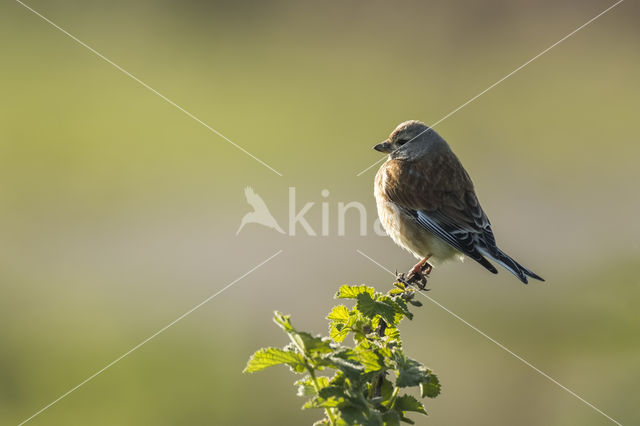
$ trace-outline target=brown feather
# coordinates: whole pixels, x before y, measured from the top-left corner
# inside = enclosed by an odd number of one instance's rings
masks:
[[[446,150],[424,156],[418,161],[412,161],[404,159],[391,159],[384,164],[382,172],[384,184],[383,190],[388,199],[402,207],[429,212],[439,211],[450,223],[464,229],[472,229],[477,232],[488,221],[480,206],[474,191],[471,179],[454,153],[449,150]]]

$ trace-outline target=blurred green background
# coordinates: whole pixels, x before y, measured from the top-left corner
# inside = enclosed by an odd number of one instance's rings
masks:
[[[392,284],[389,275],[355,252],[358,248],[391,269],[407,270],[415,261],[386,237],[359,235],[356,215],[349,216],[346,237],[336,236],[336,203],[358,201],[367,205],[369,230],[375,215],[372,187],[375,168],[357,178],[355,174],[381,157],[371,147],[407,118],[434,122],[613,3],[608,1],[354,2],[56,1],[30,0],[29,5],[284,174],[277,176],[12,0],[0,4],[0,284],[0,424],[17,424],[281,248],[282,254],[31,421],[32,425],[260,425],[311,424],[321,412],[302,412],[288,370],[277,369],[250,376],[240,374],[250,353],[264,345],[286,345],[286,338],[270,320],[274,308],[292,314],[296,326],[323,334],[334,291],[343,283],[369,283],[382,290]],[[640,177],[637,121],[640,104],[640,7],[627,1],[436,127],[450,143],[472,175],[501,247],[548,280],[524,286],[504,270],[496,277],[472,262],[438,268],[430,280],[431,296],[623,424],[639,424],[640,294]],[[441,397],[427,401],[428,417],[414,417],[420,425],[604,425],[613,423],[434,305],[428,302],[404,328],[406,352],[436,370],[444,387]],[[330,236],[289,236],[252,224],[235,236],[241,217],[250,210],[242,190],[252,185],[284,228],[288,217],[287,187],[296,187],[298,204],[316,202],[306,218],[320,232],[320,201],[331,204]]]

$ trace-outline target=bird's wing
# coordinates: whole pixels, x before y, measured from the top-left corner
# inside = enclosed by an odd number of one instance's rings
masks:
[[[495,253],[497,248],[488,218],[482,209],[475,194],[471,180],[458,159],[450,150],[433,153],[418,161],[411,161],[403,159],[390,159],[383,167],[383,190],[386,196],[407,214],[414,218],[419,225],[464,254],[478,262],[493,273],[497,273],[495,267],[483,257],[483,254]]]
[[[245,189],[245,196],[249,205],[253,207],[254,211],[269,211],[263,199],[254,191],[252,187],[247,186]]]

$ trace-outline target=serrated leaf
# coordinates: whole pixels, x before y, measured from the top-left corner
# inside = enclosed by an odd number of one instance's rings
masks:
[[[339,402],[333,399],[329,401],[318,397],[314,397],[303,404],[302,409],[304,410],[308,409],[325,408],[332,408],[338,406]]]
[[[407,304],[404,299],[400,297],[396,297],[394,298],[390,298],[390,299],[395,305],[398,313],[402,313],[405,316],[411,320],[412,318],[413,320],[413,315],[409,310]]]
[[[377,348],[377,346],[372,344],[373,343],[369,340],[366,339],[358,343],[355,349],[360,350],[372,350],[373,347]]]
[[[364,366],[364,372],[366,373],[380,370],[382,367],[379,360],[379,356],[374,352],[370,350],[358,348],[361,350],[355,350],[356,356],[355,360]]]
[[[365,369],[363,365],[354,360],[355,358],[355,354],[353,350],[349,349],[344,349],[322,359],[321,363],[330,367],[341,371],[348,378],[352,380],[359,380]]]
[[[404,290],[397,288],[389,291],[388,294],[390,296],[395,296],[400,295],[404,293]]]
[[[350,331],[350,328],[344,324],[337,324],[333,323],[335,324],[331,324],[329,332],[331,339],[338,343],[342,342],[348,335]]]
[[[415,422],[409,418],[405,416],[402,416],[400,419],[400,421],[411,425],[415,424]]]
[[[342,285],[338,291],[335,297],[338,298],[351,298],[355,299],[360,294],[366,293],[373,297],[375,290],[371,287],[363,285],[356,286]]]
[[[383,424],[382,414],[377,410],[373,409],[369,409],[367,413],[364,408],[349,406],[340,408],[341,420],[346,422],[342,424],[349,425],[376,426],[382,426]]]
[[[315,396],[317,393],[314,387],[314,386],[306,384],[298,384],[297,387],[297,396],[304,397],[306,397]]]
[[[385,335],[389,337],[392,340],[400,341],[400,333],[398,328],[394,327],[388,327],[385,331]]]
[[[349,320],[350,316],[350,311],[346,306],[342,305],[336,305],[328,315],[327,319],[331,320],[345,323]]]
[[[308,375],[303,378],[295,382],[294,385],[298,387],[297,395],[302,397],[303,396],[314,396],[318,393],[312,378]],[[316,380],[320,389],[329,386],[329,378],[322,376],[318,376]]]
[[[313,336],[306,332],[293,332],[295,333],[290,333],[293,339],[295,339],[301,346],[307,354],[328,353],[332,352],[333,350],[330,345],[330,340],[326,338],[322,338],[318,336]]]
[[[320,389],[321,389],[330,385],[330,380],[328,377],[324,376],[319,376],[315,378],[317,379],[316,380]]]
[[[392,410],[383,414],[383,421],[384,426],[400,426],[400,422],[402,419],[400,415],[399,415],[397,411]]]
[[[396,353],[395,358],[398,370],[396,381],[396,386],[401,387],[405,387],[418,386],[427,376],[427,369],[419,362],[407,357],[400,353]]]
[[[341,387],[333,386],[328,386],[322,389],[321,389],[317,396],[308,401],[303,405],[302,409],[315,408],[330,408],[337,407],[344,403],[345,399],[347,396],[344,391]]]
[[[392,350],[387,347],[379,347],[377,350],[380,355],[385,358],[391,358],[392,354]]]
[[[351,314],[348,308],[343,305],[339,305],[334,307],[327,317],[330,321],[329,331],[331,339],[339,343],[343,341],[348,335],[355,320],[355,316]]]
[[[298,332],[293,326],[290,320],[290,315],[285,315],[275,310],[274,315],[274,321],[286,332],[287,332],[295,344],[304,354],[308,356],[319,353],[327,353],[332,352],[329,339],[318,336],[314,336],[306,332]]]
[[[271,347],[269,348],[263,348],[254,353],[248,362],[243,372],[248,373],[256,372],[271,366],[286,364],[288,365],[296,371],[303,371],[304,367],[303,358],[297,353],[276,348]]]
[[[328,399],[333,397],[338,398],[346,398],[347,396],[345,393],[343,388],[338,386],[331,386],[331,385],[323,388],[319,391],[319,395],[321,398]]]
[[[329,379],[329,383],[330,385],[339,386],[345,386],[346,380],[344,374],[340,371],[336,371],[336,372],[333,377]]]
[[[425,397],[434,398],[441,393],[441,386],[438,379],[436,375],[429,373],[427,378],[420,383],[421,397]]]
[[[327,315],[330,339],[299,331],[293,326],[290,316],[275,311],[274,320],[290,337],[291,343],[283,349],[269,348],[261,349],[252,356],[247,365],[245,372],[258,371],[272,365],[288,365],[294,372],[311,373],[295,383],[299,396],[312,398],[302,408],[323,408],[331,410],[336,420],[334,424],[338,426],[360,425],[371,426],[399,426],[400,422],[413,423],[404,413],[415,412],[426,413],[423,404],[410,395],[397,396],[399,387],[420,386],[422,396],[434,397],[440,393],[438,378],[420,363],[405,356],[402,350],[398,325],[405,316],[412,318],[409,309],[412,295],[402,285],[386,294],[379,293],[369,286],[351,286],[345,285],[336,293],[336,298],[356,299],[355,307],[351,308],[344,305],[335,306]],[[337,342],[343,342],[348,335],[352,335],[356,344],[354,348],[340,346]],[[334,377],[315,376],[315,372],[330,369],[335,372]],[[329,423],[326,417],[317,424],[324,425]]]
[[[338,353],[337,355],[333,355],[328,358],[335,366],[338,369],[344,373],[349,377],[349,373],[353,374],[354,373],[359,374],[364,371],[364,366],[353,360],[353,357],[347,357]]]
[[[396,325],[396,309],[390,301],[390,299],[381,301],[376,300],[368,293],[360,293],[357,297],[357,303],[356,307],[365,317],[373,318],[377,315],[379,315],[390,325]]]
[[[404,412],[409,411],[413,412],[417,412],[427,414],[426,410],[424,408],[423,404],[419,401],[412,395],[405,394],[396,398],[394,408],[399,411]]]

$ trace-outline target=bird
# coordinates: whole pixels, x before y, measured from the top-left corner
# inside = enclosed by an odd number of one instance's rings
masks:
[[[284,234],[284,232],[271,213],[263,199],[249,186],[247,186],[244,191],[246,199],[249,205],[253,207],[254,210],[244,215],[241,221],[241,223],[236,233],[237,236],[247,223],[257,223],[268,227],[274,229],[280,233]]]
[[[541,277],[522,265],[498,248],[489,220],[479,203],[471,178],[445,140],[430,127],[419,121],[411,120],[402,123],[395,128],[387,139],[373,147],[377,151],[388,154],[387,160],[382,164],[375,177],[374,192],[378,213],[382,226],[395,243],[413,254],[419,261],[408,273],[409,280],[416,278],[424,284],[424,276],[431,271],[432,266],[447,260],[471,258],[496,275],[499,271],[487,258],[491,259],[512,273],[526,285],[529,278],[544,281]]]

